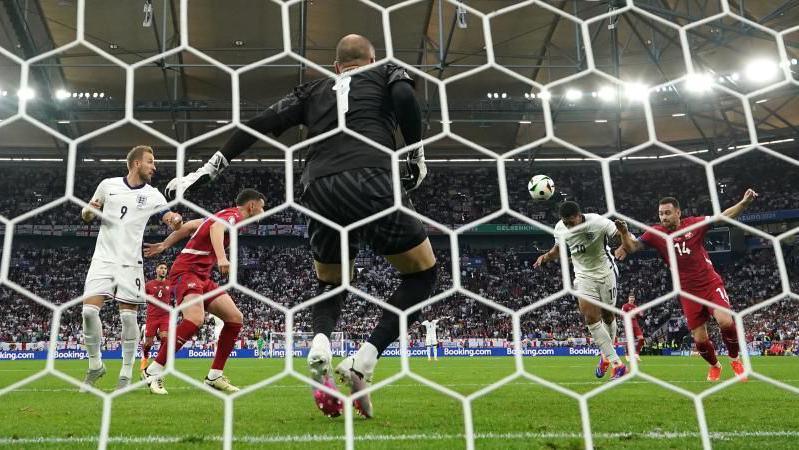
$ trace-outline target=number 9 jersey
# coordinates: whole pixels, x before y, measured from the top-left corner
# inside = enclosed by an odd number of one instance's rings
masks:
[[[92,198],[102,204],[102,215],[116,219],[116,221],[102,220],[90,268],[86,277],[84,295],[101,295],[127,303],[144,304],[144,285],[142,251],[143,234],[151,215],[168,211],[164,207],[167,203],[163,195],[155,188],[145,183],[137,186],[129,186],[126,176],[105,179],[101,182]]]

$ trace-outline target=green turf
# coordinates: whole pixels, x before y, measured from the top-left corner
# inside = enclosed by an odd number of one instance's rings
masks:
[[[596,449],[685,449],[702,448],[693,400],[636,377],[595,396],[588,401]],[[472,406],[477,449],[583,449],[578,401],[520,377],[503,386],[474,400]],[[172,377],[166,379],[169,396],[156,397],[141,389],[113,400],[110,435],[116,438],[108,448],[160,448],[221,449],[223,401]],[[96,448],[95,438],[99,430],[103,400],[89,394],[80,394],[72,385],[48,375],[0,398],[0,443],[17,448]],[[376,417],[371,420],[355,419],[356,447],[372,449],[449,449],[464,448],[463,404],[406,376],[374,394]],[[234,404],[235,448],[318,449],[343,449],[344,420],[324,418],[313,406],[309,387],[289,376],[237,400]],[[712,440],[715,449],[799,449],[799,396],[753,379],[745,384],[739,383],[708,397],[704,403],[709,431],[721,434]],[[436,363],[414,358],[410,368],[416,373],[466,396],[514,372],[512,358],[443,358]],[[525,358],[526,370],[581,394],[607,383],[593,377],[594,358],[572,357]],[[704,381],[706,364],[698,358],[668,357],[645,357],[641,367],[647,373],[695,393],[712,386]],[[281,371],[282,360],[231,360],[225,373],[240,386],[253,384]],[[770,377],[795,385],[799,376],[799,358],[753,358],[753,367],[767,370]],[[4,361],[0,363],[0,388],[34,373],[44,365],[31,361]],[[209,367],[210,360],[180,360],[177,367],[200,381]],[[79,379],[86,367],[85,361],[59,361],[55,367]],[[391,358],[380,361],[376,380],[384,379],[399,370],[399,360]],[[108,391],[115,385],[119,361],[107,361],[109,372],[98,385]],[[761,435],[741,437],[741,432],[755,432]],[[12,445],[8,438],[26,439]],[[730,367],[725,367],[724,378],[731,376]],[[48,438],[45,442],[30,442],[39,437]],[[296,360],[297,368],[303,368],[303,360]],[[157,437],[173,440],[159,443]],[[56,443],[50,438],[64,438]]]

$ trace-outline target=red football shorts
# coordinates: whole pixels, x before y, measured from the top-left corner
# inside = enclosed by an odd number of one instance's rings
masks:
[[[168,315],[165,317],[147,317],[145,325],[145,337],[153,337],[158,336],[159,332],[168,333],[169,327],[169,317]]]
[[[643,333],[637,321],[638,320],[633,320],[632,323],[633,337],[636,338],[643,337]]]
[[[180,305],[186,295],[201,295],[212,291],[218,288],[218,284],[213,281],[209,278],[201,278],[196,274],[189,272],[185,272],[180,274],[170,275],[170,284],[173,288],[175,293],[176,305]],[[217,298],[226,293],[220,292],[210,297],[205,299],[203,303],[206,308],[209,305]]]
[[[684,297],[680,295],[680,300],[684,314],[687,320],[688,329],[692,330],[706,323],[709,319],[715,309],[704,305]],[[694,291],[685,289],[686,291],[698,297],[716,305],[726,308],[731,309],[728,296],[722,282],[715,282],[710,285],[702,289]]]

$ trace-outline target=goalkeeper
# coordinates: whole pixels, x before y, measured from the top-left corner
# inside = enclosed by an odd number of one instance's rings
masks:
[[[344,111],[347,128],[389,149],[401,148],[395,140],[395,131],[398,127],[406,145],[416,145],[401,165],[402,179],[401,200],[406,207],[413,208],[406,192],[416,189],[426,176],[427,171],[420,141],[422,136],[421,112],[414,93],[414,82],[405,70],[393,64],[386,64],[353,73],[351,71],[375,62],[374,48],[367,38],[357,35],[347,35],[340,40],[336,48],[335,79],[325,78],[301,85],[256,117],[246,122],[247,126],[263,134],[269,133],[276,137],[295,125],[306,125],[308,139],[320,136],[337,127],[337,103]],[[342,227],[394,206],[391,163],[389,155],[362,141],[345,133],[337,133],[311,144],[304,162],[302,177],[303,192],[299,203]],[[400,274],[401,284],[386,301],[392,305],[404,310],[430,297],[437,281],[436,260],[422,221],[400,212],[393,212],[368,223],[349,236],[350,269],[360,242],[365,242],[390,262]],[[399,320],[395,314],[384,311],[370,337],[353,357],[346,357],[334,370],[348,386],[353,394],[369,386],[379,355],[399,336]],[[339,319],[346,291],[312,305],[312,317],[314,337],[308,356],[309,369],[314,380],[335,390],[331,374],[332,353],[329,338]],[[327,292],[341,284],[342,276],[339,232],[310,217],[308,231],[318,284],[317,295]],[[172,180],[167,187],[167,195],[171,196],[217,177],[228,165],[230,160],[243,152],[256,141],[255,137],[239,129],[204,166],[187,176]],[[338,416],[344,407],[337,399],[317,389],[314,393],[316,404],[327,415]],[[371,400],[367,394],[355,399],[356,410],[365,417],[373,416]],[[407,318],[411,324],[417,320],[418,312]]]
[[[264,350],[265,342],[263,336],[259,333],[256,343],[257,350],[259,359],[264,358]]]

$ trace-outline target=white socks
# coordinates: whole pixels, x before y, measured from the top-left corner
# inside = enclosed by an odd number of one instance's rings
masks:
[[[122,365],[119,376],[124,377],[132,378],[132,373],[138,342],[140,338],[140,332],[137,321],[137,314],[136,310],[123,309],[119,311],[122,327],[121,329]]]
[[[325,334],[321,333],[317,333],[314,337],[311,344],[311,348],[319,350],[325,349],[330,351],[331,345],[329,339]]]
[[[152,361],[145,370],[148,375],[157,376],[161,374],[163,372],[164,366],[155,361],[155,358],[153,358]]]
[[[102,326],[100,318],[100,308],[90,304],[84,304],[82,310],[84,342],[89,358],[89,369],[96,370],[102,368],[102,361],[100,349],[102,338]]]
[[[617,322],[615,317],[614,317],[611,323],[606,325],[608,332],[609,335],[611,339],[611,344],[615,344],[617,335]]]
[[[438,353],[438,347],[436,346],[431,347],[433,348],[434,359],[436,359],[437,361]]]
[[[223,375],[223,370],[214,369],[210,369],[208,373],[207,378],[210,380],[214,380],[218,378]]]
[[[366,341],[359,349],[354,358],[354,369],[364,375],[364,377],[369,378],[372,374],[377,363],[378,351],[374,345]]]
[[[604,322],[601,319],[600,321],[587,325],[595,345],[599,348],[602,353],[614,366],[619,364],[620,360],[616,352],[607,329]]]

